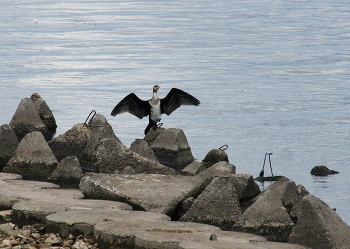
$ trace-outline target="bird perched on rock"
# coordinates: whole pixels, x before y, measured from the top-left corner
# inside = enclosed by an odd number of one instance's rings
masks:
[[[193,96],[186,92],[182,90],[176,88],[172,88],[165,98],[159,99],[157,92],[160,87],[158,84],[153,87],[153,95],[151,99],[147,101],[141,100],[135,93],[131,93],[119,102],[114,108],[111,113],[112,116],[116,116],[116,115],[121,113],[128,112],[132,114],[141,119],[146,116],[149,116],[149,123],[145,130],[145,135],[149,131],[151,127],[156,130],[157,124],[161,119],[161,114],[165,114],[169,115],[178,108],[182,105],[193,105],[198,106],[201,102]]]

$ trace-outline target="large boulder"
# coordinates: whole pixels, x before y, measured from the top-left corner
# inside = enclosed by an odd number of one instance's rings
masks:
[[[252,199],[260,193],[260,188],[254,181],[253,176],[246,174],[233,174],[228,176],[215,177],[206,188],[193,203],[186,214],[180,218],[181,221],[190,221],[204,223],[218,226],[224,230],[230,230],[232,226],[241,214],[241,202]]]
[[[151,147],[158,160],[161,164],[165,165],[179,171],[181,170],[189,164],[195,160],[193,156],[186,137],[182,129],[170,128],[162,132],[155,140],[152,144]]]
[[[22,175],[24,180],[38,180],[45,181],[51,175],[53,171],[57,166],[58,162],[47,143],[42,133],[38,131],[34,131],[26,135],[19,144],[13,156],[6,165],[3,170],[3,172],[14,173]]]
[[[288,243],[303,245],[315,249],[322,249],[349,248],[350,242],[350,227],[339,217],[335,211],[331,209],[328,205],[318,198],[312,195],[308,194],[295,204],[291,212],[292,217],[298,220],[290,235]]]
[[[228,156],[224,150],[220,149],[212,149],[212,150],[208,152],[204,159],[202,161],[203,164],[208,168],[217,163],[223,161],[229,162]]]
[[[17,109],[10,122],[10,125],[15,132],[18,140],[22,140],[25,135],[33,131],[40,131],[44,136],[46,140],[52,139],[53,135],[42,121],[34,105],[33,101],[29,98],[25,98],[21,100],[21,101]]]
[[[52,182],[58,185],[63,188],[79,188],[79,184],[81,179],[84,175],[78,159],[77,157],[73,156],[69,156],[65,158],[61,160],[61,161],[48,179],[49,182]]]
[[[42,121],[51,133],[54,134],[56,133],[57,126],[56,121],[49,107],[46,103],[41,97],[38,93],[34,93],[30,97],[34,104],[34,106],[38,113]]]
[[[183,169],[179,172],[183,175],[189,175],[193,176],[207,169],[206,168],[203,163],[196,161],[194,161],[188,165]]]
[[[284,177],[267,188],[257,197],[255,202],[243,212],[232,228],[232,230],[236,231],[252,233],[260,235],[272,241],[287,242],[289,238],[289,235],[293,228],[294,224],[289,214],[292,207],[297,199],[297,188],[294,181],[292,181]]]
[[[87,198],[98,199],[106,199],[124,202],[132,206],[137,210],[159,212],[167,215],[172,216],[179,203],[191,196],[195,196],[202,192],[204,188],[202,178],[186,176],[151,174],[124,175],[118,174],[100,174],[92,173],[84,176],[80,183],[80,188],[82,192]]]
[[[11,127],[9,125],[5,124],[5,125],[0,126],[0,171],[4,168],[7,163],[12,157],[19,143],[18,139],[15,133]]]
[[[235,185],[235,179],[232,177],[216,177],[206,188],[198,197],[193,203],[190,209],[186,213],[185,215],[180,218],[180,221],[195,222],[208,224],[217,226],[224,230],[230,230],[235,221],[241,214],[240,205]]]
[[[107,120],[103,115],[99,114],[95,114],[89,121],[88,125],[90,128],[90,135],[80,159],[80,161],[83,166],[84,171],[94,172],[98,172],[98,168],[97,168],[95,163],[96,159],[96,148],[101,140],[107,138],[114,140],[119,143],[122,143],[119,139],[115,134],[111,126],[107,121]]]
[[[90,126],[83,123],[74,125],[71,129],[49,141],[49,145],[57,159],[59,161],[68,156],[75,156],[80,159],[90,138],[91,130]]]
[[[123,172],[127,166],[129,173],[131,169],[135,173],[173,174],[177,173],[173,169],[165,166],[159,163],[144,157],[132,151],[122,144],[116,140],[112,138],[104,138],[96,145],[95,150],[91,155],[89,167],[94,168],[96,172],[103,173],[114,173]]]
[[[214,177],[221,176],[225,176],[233,174],[236,174],[236,167],[232,164],[229,163],[225,161],[223,161],[215,164],[203,171],[197,175],[209,181],[210,182]]]
[[[154,161],[158,161],[158,160],[153,151],[145,140],[141,139],[136,139],[136,140],[132,142],[129,149],[145,157]]]

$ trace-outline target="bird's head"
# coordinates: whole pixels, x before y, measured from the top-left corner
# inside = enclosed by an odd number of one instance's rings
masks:
[[[159,85],[155,85],[153,88],[153,92],[157,92],[160,87]]]

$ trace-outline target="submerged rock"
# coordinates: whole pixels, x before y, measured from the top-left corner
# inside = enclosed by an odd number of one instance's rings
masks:
[[[26,135],[19,144],[13,156],[6,165],[2,172],[15,173],[23,176],[23,179],[28,180],[38,180],[43,181],[47,180],[57,166],[58,162],[47,143],[42,133],[38,131],[34,131]]]
[[[330,170],[328,167],[324,166],[316,166],[310,171],[311,175],[322,176],[333,174],[338,174],[339,172],[334,170]]]

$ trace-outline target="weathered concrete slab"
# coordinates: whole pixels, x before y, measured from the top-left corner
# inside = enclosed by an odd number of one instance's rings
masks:
[[[166,222],[162,221],[152,222],[143,222],[143,223],[125,220],[122,223],[113,221],[109,222],[100,223],[95,226],[94,233],[94,238],[101,249],[130,248],[135,248],[152,249],[156,248],[163,249],[251,249],[306,249],[306,247],[296,245],[280,243],[269,242],[263,237],[255,235],[236,232],[225,232],[216,227],[199,223],[183,222]],[[214,237],[214,240],[209,239]]]
[[[180,172],[180,174],[184,175],[188,175],[193,176],[205,170],[206,168],[203,163],[196,161],[194,161],[188,165],[183,169]]]
[[[145,222],[154,221],[170,221],[170,217],[160,213],[149,212],[139,211],[132,211],[113,209],[86,209],[71,209],[68,211],[55,213],[50,215],[46,217],[46,228],[48,233],[58,233],[62,237],[68,237],[70,233],[75,236],[82,235],[93,237],[94,226],[99,223],[110,221],[118,221],[122,224],[125,220],[132,221],[137,221],[141,223]]]
[[[183,200],[191,196],[199,194],[205,186],[203,184],[203,179],[199,177],[183,176],[178,175],[142,174],[132,175],[110,174],[88,174],[83,177],[80,184],[80,188],[82,192],[87,198],[100,199],[106,199],[125,202],[132,206],[137,210],[142,210],[158,212],[172,216],[178,204]]]
[[[322,249],[345,248],[349,248],[350,242],[350,228],[338,215],[335,211],[331,209],[328,205],[318,198],[312,195],[308,194],[295,204],[291,212],[292,216],[298,220],[290,235],[289,239],[289,243],[299,244],[313,248]]]

